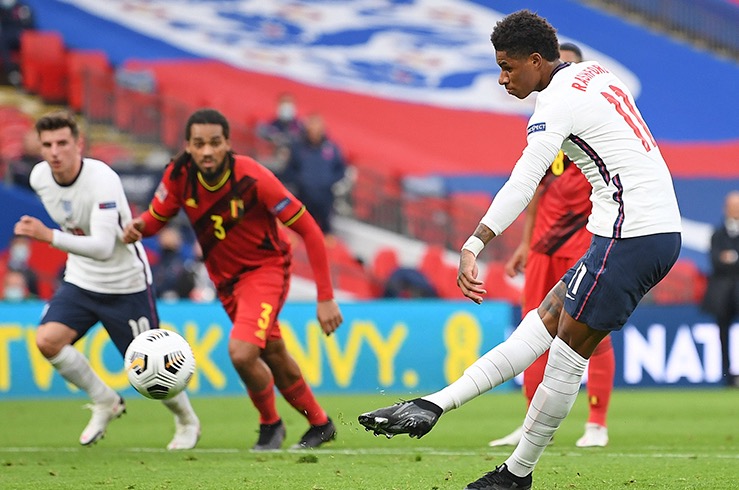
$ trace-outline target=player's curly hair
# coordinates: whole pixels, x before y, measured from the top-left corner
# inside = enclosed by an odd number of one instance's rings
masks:
[[[185,128],[185,139],[189,141],[191,134],[191,129],[194,124],[213,124],[222,126],[224,138],[229,139],[230,135],[230,127],[228,121],[224,115],[215,109],[206,108],[200,109],[191,114],[187,121]],[[178,178],[183,168],[187,168],[187,174],[188,184],[190,188],[190,196],[196,203],[198,202],[197,181],[197,168],[191,161],[191,155],[182,149],[169,163],[174,166],[170,175],[170,180],[174,180]],[[234,167],[235,160],[233,151],[229,151],[226,156],[226,163],[231,172],[229,178],[232,194],[238,198],[236,190]]]
[[[544,18],[528,10],[520,10],[507,16],[497,23],[491,35],[491,41],[496,51],[504,51],[509,56],[515,58],[524,58],[536,52],[548,61],[555,61],[559,56],[559,44],[554,27]]]

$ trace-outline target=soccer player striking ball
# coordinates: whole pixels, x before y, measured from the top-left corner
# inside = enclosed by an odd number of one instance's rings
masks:
[[[539,185],[526,211],[524,230],[521,242],[506,265],[506,272],[512,277],[525,268],[525,282],[523,296],[523,312],[528,312],[537,307],[576,260],[586,252],[592,237],[585,227],[591,209],[590,196],[591,186],[580,170],[560,151]],[[605,336],[589,359],[587,388],[588,392],[589,415],[584,434],[575,444],[579,447],[607,446],[608,441],[606,420],[615,371],[615,358],[610,336]],[[542,381],[548,357],[546,352],[523,372],[523,390],[529,406],[537,388]],[[560,61],[578,63],[582,62],[581,50],[573,43],[560,44]],[[519,427],[510,434],[502,438],[491,441],[489,446],[517,445],[524,429]]]
[[[480,304],[486,291],[478,278],[477,255],[491,239],[500,234],[524,209],[561,148],[582,171],[591,184],[593,208],[587,226],[594,236],[589,249],[552,289],[537,310],[530,311],[509,338],[482,356],[455,382],[434,394],[360,415],[360,423],[377,434],[409,434],[418,438],[426,434],[443,414],[516,376],[549,348],[549,355],[544,378],[536,391],[525,418],[522,438],[511,456],[500,466],[468,485],[467,489],[530,489],[536,463],[576,399],[587,361],[603,338],[622,327],[642,297],[667,274],[679,255],[681,240],[680,216],[670,173],[626,85],[596,61],[576,64],[561,63],[555,29],[544,19],[526,9],[511,14],[496,24],[491,37],[501,72],[499,81],[513,97],[524,98],[534,91],[540,91],[528,128],[527,145],[507,181],[461,251],[457,283],[465,296]]]
[[[73,115],[65,111],[51,113],[40,118],[35,126],[40,139],[43,161],[35,165],[30,175],[30,183],[50,216],[62,229],[53,231],[35,217],[22,216],[14,228],[14,233],[47,243],[68,253],[63,281],[48,304],[36,335],[36,343],[40,351],[66,380],[87,393],[92,400],[92,417],[79,438],[81,445],[93,444],[104,436],[109,423],[125,412],[124,400],[98,377],[82,354],[72,346],[99,320],[122,355],[136,335],[146,330],[159,328],[159,320],[151,287],[152,277],[145,252],[140,244],[125,244],[118,238],[122,224],[131,220],[131,212],[119,176],[103,161],[82,157],[82,137]],[[175,436],[167,446],[170,450],[194,448],[200,435],[200,423],[190,404],[186,392],[162,402],[175,416]]]
[[[157,232],[183,209],[194,229],[210,276],[217,289],[218,296],[233,323],[229,343],[229,356],[260,416],[260,433],[254,451],[280,449],[285,436],[285,428],[276,408],[274,386],[278,388],[286,400],[307,419],[311,426],[296,445],[295,449],[316,447],[335,438],[336,428],[307,385],[296,362],[288,353],[281,335],[278,318],[288,293],[292,253],[289,238],[277,220],[299,233],[304,240],[317,285],[317,318],[325,334],[330,336],[344,320],[333,295],[323,234],[303,205],[279,181],[270,171],[252,159],[232,153],[229,138],[229,123],[221,113],[212,109],[201,109],[190,115],[185,128],[186,147],[167,167],[148,210],[127,225],[124,232],[124,240],[133,242]]]

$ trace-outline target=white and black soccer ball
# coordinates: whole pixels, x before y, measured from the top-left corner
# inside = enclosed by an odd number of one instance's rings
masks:
[[[141,394],[148,398],[160,400],[174,397],[185,389],[191,378],[195,368],[195,359],[191,348],[186,340],[180,335],[172,331],[160,329],[152,329],[144,332],[135,337],[126,350],[124,364],[130,384]]]

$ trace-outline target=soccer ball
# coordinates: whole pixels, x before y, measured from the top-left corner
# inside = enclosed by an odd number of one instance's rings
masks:
[[[160,329],[152,329],[144,332],[135,337],[126,350],[124,364],[130,384],[141,394],[148,398],[160,400],[174,397],[185,389],[195,369],[195,360],[190,346],[183,337],[172,331]]]

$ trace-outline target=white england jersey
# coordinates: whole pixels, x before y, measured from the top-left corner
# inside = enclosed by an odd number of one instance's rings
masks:
[[[603,237],[624,238],[681,231],[681,221],[671,176],[653,137],[636,106],[629,90],[618,78],[596,62],[585,62],[561,67],[554,72],[551,82],[538,96],[535,111],[529,121],[527,144],[508,181],[495,198],[482,222],[497,234],[504,230],[528,204],[539,182],[561,148],[582,171],[593,187],[591,195],[592,210],[587,227],[590,232]]]
[[[54,230],[53,246],[68,252],[64,277],[66,281],[91,292],[114,294],[124,294],[144,291],[151,282],[151,273],[144,249],[140,242],[126,244],[121,240],[122,226],[133,218],[119,176],[106,164],[98,160],[84,158],[79,176],[70,185],[59,185],[53,178],[49,164],[45,160],[34,166],[30,176],[30,184],[41,199],[50,217],[60,226],[61,230]]]

